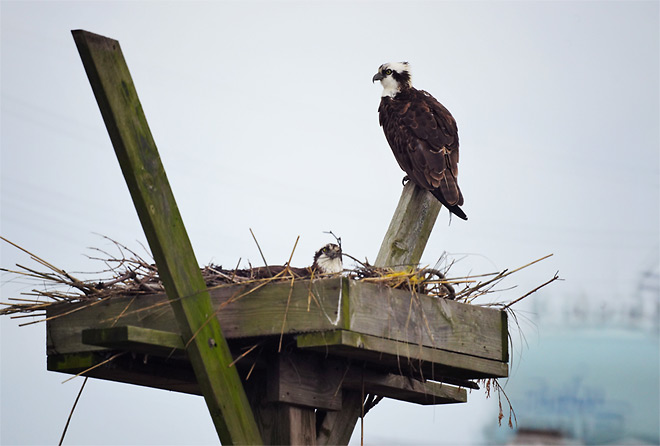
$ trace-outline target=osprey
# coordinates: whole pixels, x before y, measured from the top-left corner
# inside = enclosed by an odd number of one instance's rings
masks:
[[[317,251],[314,254],[312,267],[294,267],[288,266],[289,273],[297,278],[303,279],[325,274],[335,274],[343,272],[342,250],[339,245],[332,243],[328,243]],[[268,265],[270,266],[257,267],[248,269],[232,270],[225,271],[220,268],[215,268],[215,270],[229,276],[235,276],[252,279],[259,279],[272,277],[287,269],[287,265]]]
[[[463,197],[457,182],[459,154],[458,132],[456,122],[448,110],[426,91],[415,89],[412,85],[408,62],[384,63],[373,77],[372,82],[379,80],[384,87],[379,108],[379,120],[387,140],[401,169],[407,174],[403,181],[410,180],[419,187],[429,191],[452,213],[467,221],[467,215],[458,207],[464,203]]]
[[[343,269],[342,252],[341,248],[339,245],[332,243],[328,243],[315,253],[312,266],[312,270],[325,274],[341,273]]]

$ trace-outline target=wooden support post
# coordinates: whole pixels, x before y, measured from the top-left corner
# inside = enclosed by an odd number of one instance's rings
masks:
[[[264,440],[265,444],[280,445],[316,445],[316,416],[314,408],[280,402],[268,396],[274,378],[271,374],[271,370],[262,370],[254,372],[246,383],[246,389]]]
[[[362,409],[362,395],[360,391],[342,390],[342,411],[328,412],[325,416],[317,434],[317,445],[347,445],[349,442],[356,423],[361,415]]]
[[[288,404],[277,404],[275,422],[277,426],[277,434],[272,440],[271,444],[278,445],[299,445],[316,446],[316,419],[314,409],[306,408]]]
[[[422,189],[410,181],[404,187],[402,194],[376,259],[375,266],[380,267],[392,267],[396,269],[404,269],[412,265],[418,265],[442,205],[429,192]],[[341,444],[348,444],[358,419],[361,415],[363,402],[360,391],[343,390],[342,410],[327,413],[319,430],[317,441],[318,445]]]
[[[442,205],[431,193],[416,186],[413,182],[409,181],[404,187],[401,197],[376,259],[375,266],[382,267],[392,267],[396,269],[403,269],[411,265],[415,266],[420,260]]]
[[[262,444],[261,437],[236,368],[229,367],[232,357],[211,304],[210,298],[178,209],[126,63],[118,41],[77,29],[72,32],[82,60],[140,219],[181,332],[183,340],[187,345],[186,350],[222,444]]]

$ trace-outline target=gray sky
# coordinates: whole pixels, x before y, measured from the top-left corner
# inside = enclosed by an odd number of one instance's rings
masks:
[[[145,239],[69,30],[82,28],[120,41],[199,262],[234,266],[239,258],[262,263],[248,229],[252,227],[270,264],[287,261],[297,235],[302,236],[292,263],[310,265],[313,251],[333,239],[322,231],[331,230],[342,237],[345,251],[359,258],[374,259],[400,194],[402,175],[378,125],[377,111],[381,87],[370,82],[380,63],[409,60],[415,86],[429,91],[451,111],[458,123],[461,141],[460,180],[469,222],[449,218],[442,210],[422,261],[433,265],[444,252],[457,261],[449,275],[514,268],[552,252],[554,257],[504,282],[519,287],[496,297],[514,299],[560,272],[564,280],[532,298],[553,301],[582,299],[593,307],[611,307],[631,297],[642,271],[658,263],[660,213],[659,2],[157,2],[15,2],[1,1],[1,234],[67,271],[93,271],[101,268],[84,256],[89,246],[111,248],[96,232],[138,249]],[[202,398],[90,380],[66,437],[69,444],[205,444],[216,438]],[[66,376],[45,371],[45,325],[17,328],[19,320],[0,319],[0,444],[51,444],[58,440],[81,381],[59,384]],[[482,440],[476,427],[497,417],[496,407],[484,403],[483,393],[472,393],[468,405],[424,408],[397,402],[382,403],[365,419],[366,444],[474,443]],[[1,267],[30,262],[26,256],[3,244]],[[38,286],[15,281],[2,285],[2,300]]]

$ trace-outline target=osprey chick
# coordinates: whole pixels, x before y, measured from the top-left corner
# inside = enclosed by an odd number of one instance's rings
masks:
[[[342,255],[342,250],[337,244],[329,243],[316,252],[314,256],[314,260],[312,265],[312,269],[323,274],[329,274],[342,272],[343,268]]]
[[[229,275],[254,279],[269,278],[279,274],[286,269],[295,277],[303,279],[309,278],[313,275],[339,273],[343,271],[342,252],[341,248],[337,244],[329,243],[320,249],[314,254],[312,267],[295,267],[284,265],[272,265],[239,270],[228,271],[224,271]]]
[[[457,182],[459,154],[458,132],[456,122],[448,110],[426,91],[415,89],[412,85],[408,62],[384,63],[373,77],[372,82],[379,80],[384,87],[379,108],[379,120],[389,144],[399,165],[407,173],[406,177],[419,187],[429,191],[452,213],[467,221],[467,217],[460,207],[464,201]]]

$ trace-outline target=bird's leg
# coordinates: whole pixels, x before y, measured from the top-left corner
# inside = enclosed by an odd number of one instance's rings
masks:
[[[407,175],[403,177],[402,181],[402,185],[405,186],[410,179],[408,175]]]

